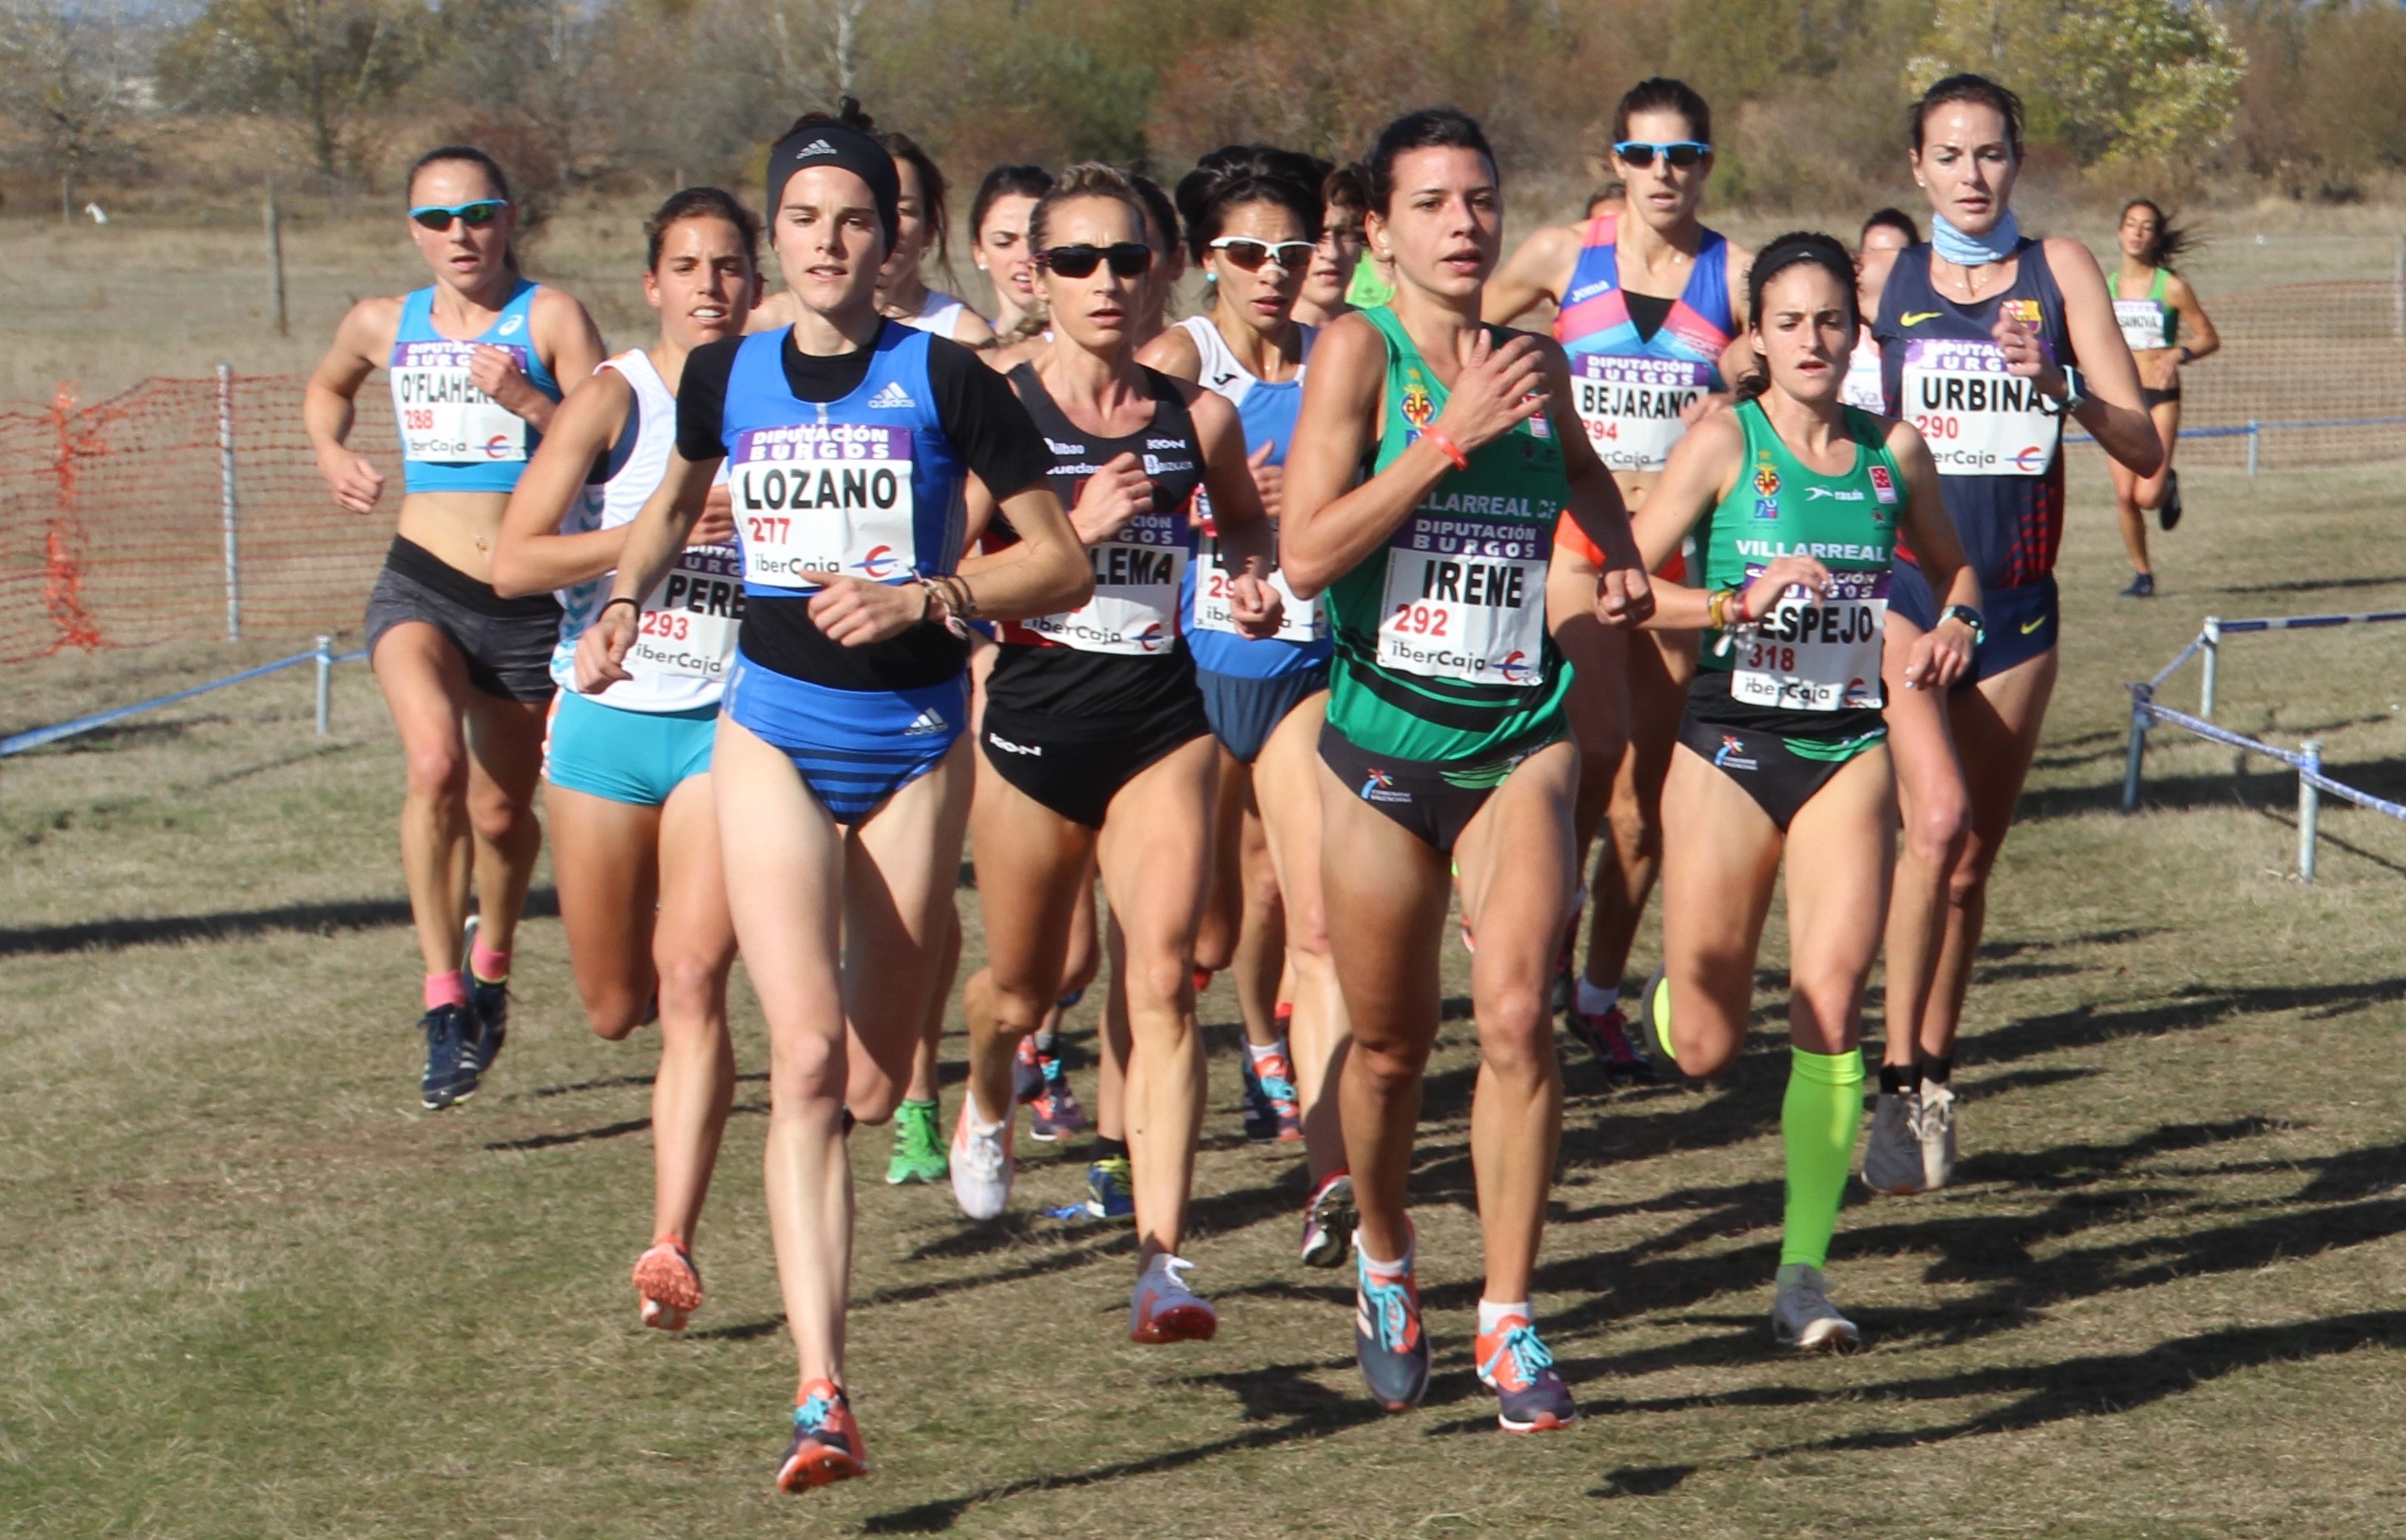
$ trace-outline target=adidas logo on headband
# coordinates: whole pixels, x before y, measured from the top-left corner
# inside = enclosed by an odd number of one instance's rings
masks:
[[[838,153],[836,148],[823,137],[800,149],[793,152],[794,159],[800,159],[821,155],[832,155]]]

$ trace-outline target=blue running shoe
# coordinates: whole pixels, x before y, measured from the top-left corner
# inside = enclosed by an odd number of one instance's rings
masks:
[[[472,1058],[479,1075],[489,1068],[498,1056],[506,1036],[510,1000],[507,982],[489,982],[477,978],[470,962],[479,925],[479,917],[470,916],[463,934],[461,979],[469,998],[472,1030],[463,1041],[463,1054]]]
[[[1373,1396],[1389,1411],[1404,1411],[1417,1406],[1426,1392],[1431,1371],[1431,1354],[1422,1325],[1415,1282],[1408,1263],[1399,1270],[1374,1269],[1366,1256],[1361,1254],[1357,1244],[1358,1267],[1356,1340],[1357,1360]]]
[[[804,1385],[793,1416],[793,1441],[777,1475],[776,1484],[781,1492],[796,1492],[866,1475],[868,1468],[857,1426],[842,1389],[822,1378]]]
[[[1475,1346],[1479,1378],[1499,1395],[1498,1422],[1505,1431],[1517,1434],[1567,1427],[1579,1417],[1570,1392],[1555,1369],[1553,1358],[1528,1320],[1516,1314],[1502,1318],[1494,1334],[1478,1334]]]
[[[1086,1211],[1091,1218],[1108,1221],[1133,1221],[1132,1169],[1126,1156],[1113,1156],[1093,1162],[1088,1168]]]
[[[474,1095],[480,1083],[479,1067],[467,1048],[474,1030],[467,1009],[446,1004],[428,1010],[418,1024],[426,1038],[427,1056],[421,1081],[421,1106],[428,1110],[443,1110]]]

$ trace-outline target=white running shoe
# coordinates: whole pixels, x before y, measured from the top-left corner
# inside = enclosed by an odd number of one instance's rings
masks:
[[[1216,1312],[1185,1282],[1195,1264],[1182,1258],[1165,1252],[1156,1254],[1138,1280],[1130,1300],[1130,1339],[1136,1343],[1152,1344],[1210,1339],[1216,1332]]]
[[[1012,1146],[1014,1106],[1001,1123],[984,1129],[973,1127],[975,1097],[965,1095],[950,1150],[949,1163],[951,1182],[957,1205],[967,1218],[982,1221],[995,1219],[1005,1210],[1011,1193],[1014,1172]]]
[[[1953,1184],[1957,1161],[1958,1099],[1948,1084],[1925,1081],[1921,1089],[1919,1113],[1920,1155],[1925,1191],[1936,1191]]]
[[[1775,1337],[1780,1344],[1806,1351],[1851,1351],[1861,1346],[1860,1328],[1838,1312],[1827,1296],[1821,1271],[1805,1264],[1794,1264],[1779,1266],[1773,1321]]]
[[[1862,1178],[1867,1189],[1883,1195],[1908,1195],[1924,1190],[1925,1166],[1922,1134],[1922,1101],[1912,1092],[1883,1093],[1875,1096],[1875,1115],[1863,1160]]]

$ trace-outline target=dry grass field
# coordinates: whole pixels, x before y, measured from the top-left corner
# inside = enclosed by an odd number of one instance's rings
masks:
[[[2186,526],[2158,542],[2162,598],[2129,604],[2101,468],[2075,458],[2062,685],[1996,895],[1965,1033],[1962,1183],[1917,1200],[1848,1199],[1830,1272],[1872,1349],[1846,1361],[1783,1357],[1766,1328],[1778,1219],[1783,933],[1765,945],[1754,1051],[1724,1085],[1610,1094],[1577,1053],[1540,1308],[1588,1418],[1569,1434],[1507,1440],[1467,1366],[1478,1254],[1465,1143],[1472,1036],[1457,997],[1433,1072],[1415,1188],[1438,1376],[1424,1409],[1390,1418],[1363,1399],[1350,1354],[1348,1282],[1295,1264],[1295,1162],[1239,1138],[1232,1000],[1223,985],[1205,999],[1214,1089],[1191,1255],[1224,1324],[1212,1345],[1140,1349],[1124,1340],[1129,1237],[1038,1217],[1079,1193],[1083,1151],[1032,1148],[1010,1220],[966,1223],[942,1191],[884,1187],[885,1135],[855,1135],[860,1204],[851,1373],[875,1475],[800,1500],[770,1490],[792,1380],[759,1200],[764,1045],[738,982],[739,1102],[700,1249],[710,1301],[683,1337],[640,1330],[625,1272],[647,1236],[649,1038],[601,1044],[581,1026],[545,878],[519,948],[517,1031],[482,1098],[449,1115],[417,1110],[413,947],[392,845],[399,760],[366,672],[338,673],[333,735],[313,735],[305,671],[284,673],[0,765],[0,1533],[45,1536],[713,1536],[765,1533],[1428,1536],[1493,1534],[2198,1537],[2406,1533],[2406,828],[2346,809],[2327,812],[2320,881],[2295,881],[2292,781],[2159,733],[2139,817],[2118,808],[2128,682],[2172,657],[2201,618],[2406,603],[2397,465],[2267,475],[2193,470]],[[92,381],[204,366],[302,367],[315,343],[246,344],[247,235],[7,226],[0,238],[46,303],[6,322],[2,392],[22,394],[64,366]],[[2337,774],[2406,798],[2406,629],[2235,640],[2226,651],[2221,720],[2286,743],[2320,737]],[[57,658],[12,673],[0,734],[199,681],[278,651],[196,645]],[[347,294],[410,281],[399,239],[296,237],[296,319],[314,338]],[[77,323],[76,304],[106,295],[157,331]],[[563,225],[547,254],[598,274],[603,250]],[[97,262],[87,242],[140,240],[142,271]]]

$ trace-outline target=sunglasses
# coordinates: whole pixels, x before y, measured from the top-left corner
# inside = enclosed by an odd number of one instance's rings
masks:
[[[1222,253],[1224,259],[1242,271],[1253,272],[1272,261],[1290,271],[1307,262],[1315,248],[1315,243],[1301,240],[1268,242],[1245,237],[1223,236],[1209,242],[1209,248]]]
[[[1641,169],[1651,165],[1659,153],[1674,169],[1691,169],[1713,149],[1709,143],[1691,140],[1661,143],[1632,140],[1614,143],[1612,148],[1617,156],[1633,167]]]
[[[1107,263],[1113,276],[1123,279],[1138,278],[1147,272],[1153,261],[1153,250],[1143,243],[1126,242],[1105,247],[1076,245],[1041,249],[1035,253],[1036,265],[1065,278],[1079,279],[1091,276],[1098,266]]]
[[[427,230],[439,233],[448,231],[455,218],[470,229],[480,229],[491,223],[509,204],[507,199],[485,199],[456,205],[423,205],[411,208],[407,213],[411,219]]]

